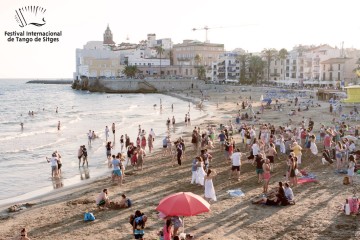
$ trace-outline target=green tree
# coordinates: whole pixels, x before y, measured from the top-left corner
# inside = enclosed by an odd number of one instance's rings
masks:
[[[138,71],[137,66],[136,65],[132,66],[125,66],[124,70],[121,72],[126,75],[127,78],[134,78],[136,75]]]
[[[288,51],[284,48],[283,48],[279,50],[278,58],[283,62],[283,66],[285,67],[285,61],[288,55]],[[285,77],[286,73],[285,74],[286,69],[284,67],[284,79],[285,81]]]
[[[204,66],[201,66],[197,69],[198,79],[202,80],[206,80],[206,71]]]
[[[197,66],[199,66],[201,62],[202,59],[200,55],[199,54],[195,54],[197,55],[194,57],[194,60]]]
[[[276,49],[272,48],[266,49],[266,48],[261,52],[262,58],[263,56],[266,60],[267,66],[267,81],[271,80],[270,79],[270,68],[271,60],[277,58],[278,52]]]
[[[242,54],[238,56],[238,60],[240,64],[240,74],[239,83],[242,84],[246,84],[247,81],[246,76],[246,70],[248,67],[249,60],[249,56],[246,54]]]
[[[160,46],[156,46],[155,48],[157,52],[158,55],[160,55],[160,75],[161,77],[162,73],[161,66],[162,68],[161,64],[162,54],[164,53],[164,49],[161,44]]]
[[[249,59],[249,67],[250,77],[251,83],[258,83],[258,81],[263,79],[263,72],[266,65],[266,62],[262,60],[262,58],[258,56],[251,56]]]

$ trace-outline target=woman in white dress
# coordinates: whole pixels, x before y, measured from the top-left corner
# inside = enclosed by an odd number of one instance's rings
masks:
[[[215,170],[208,169],[207,174],[204,178],[205,193],[204,196],[207,201],[210,202],[211,200],[215,201],[217,200],[213,183],[212,179],[218,174],[215,171]]]
[[[204,183],[204,178],[206,174],[204,170],[204,162],[202,158],[200,157],[199,156],[198,163],[197,172],[196,177],[197,175],[196,179],[196,183],[199,185],[202,185],[203,187]]]

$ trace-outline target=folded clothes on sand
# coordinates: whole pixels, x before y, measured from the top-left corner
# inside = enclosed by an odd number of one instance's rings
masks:
[[[239,189],[233,189],[235,190],[230,190],[226,191],[231,195],[229,196],[236,197],[241,197],[246,195],[241,191],[243,190]]]

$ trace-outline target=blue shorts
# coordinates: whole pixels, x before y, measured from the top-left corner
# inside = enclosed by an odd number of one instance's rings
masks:
[[[121,176],[122,174],[120,170],[118,168],[117,170],[113,170],[113,174],[117,176]]]

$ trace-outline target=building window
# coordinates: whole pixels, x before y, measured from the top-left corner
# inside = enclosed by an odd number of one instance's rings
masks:
[[[338,72],[338,81],[340,81],[340,72]],[[340,68],[340,65],[339,66]]]
[[[286,73],[286,77],[289,77],[289,73]]]
[[[190,75],[193,75],[193,69],[190,69]]]
[[[324,71],[323,75],[323,79],[321,80],[327,80],[325,78],[326,76]]]
[[[330,72],[329,76],[329,80],[333,80],[332,77],[332,72]]]
[[[340,64],[338,64],[338,70],[340,70]]]
[[[186,69],[185,74],[186,75],[188,75],[188,69]]]

